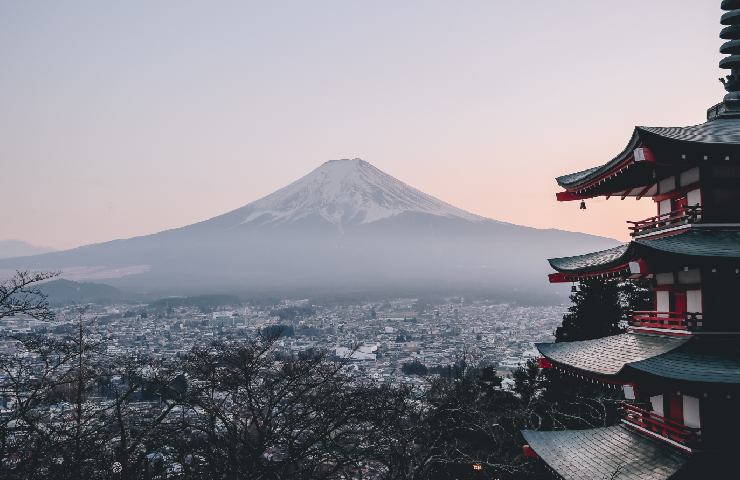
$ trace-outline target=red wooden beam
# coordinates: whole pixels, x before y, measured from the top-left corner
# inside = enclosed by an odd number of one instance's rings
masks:
[[[540,369],[550,369],[554,368],[554,366],[552,362],[548,359],[544,357],[539,357],[538,360],[538,365]]]
[[[630,272],[627,264],[609,269],[596,272],[567,274],[559,272],[548,275],[549,283],[570,283],[593,278],[622,277],[627,277]]]
[[[588,199],[593,198],[598,195],[586,193],[580,193],[568,191],[556,192],[556,199],[561,202],[568,201],[572,201]]]
[[[590,272],[576,273],[569,273],[557,272],[548,275],[549,283],[569,283],[594,278],[610,278],[614,277],[633,278],[640,278],[650,273],[646,262],[642,259],[637,259],[627,263],[618,265],[614,267],[607,269]]]
[[[522,447],[523,451],[523,455],[527,458],[534,459],[538,459],[539,457],[537,453],[527,444],[526,444]]]
[[[579,185],[578,190],[582,192],[585,190],[598,185],[621,173],[631,165],[637,162],[647,162],[656,163],[656,158],[652,150],[646,147],[642,146],[635,149],[632,154],[610,170],[606,172],[586,183]],[[566,201],[581,200],[591,198],[602,195],[613,195],[622,191],[606,192],[599,194],[589,193],[578,193],[578,191],[567,191],[559,192],[555,195],[558,201]],[[624,190],[623,199],[630,193],[630,189]],[[652,185],[650,185],[643,192],[647,192]],[[638,196],[642,197],[643,193]]]
[[[549,282],[552,283],[565,283],[570,282],[576,280],[569,280],[566,276],[565,274],[558,272],[557,273],[553,273],[548,275]]]

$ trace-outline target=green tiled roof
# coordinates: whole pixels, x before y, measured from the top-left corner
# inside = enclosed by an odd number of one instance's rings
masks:
[[[590,181],[609,171],[627,159],[634,149],[642,143],[650,143],[656,141],[679,143],[732,146],[740,145],[740,119],[717,119],[698,125],[683,127],[636,127],[628,145],[622,152],[613,159],[603,165],[578,172],[558,177],[556,182],[565,189],[571,189]]]
[[[594,267],[605,268],[623,263],[628,250],[629,244],[625,244],[610,249],[577,256],[548,259],[549,263],[555,270],[560,271],[574,272],[587,270]]]
[[[616,375],[628,364],[645,360],[674,350],[686,343],[689,339],[683,338],[651,335],[635,333],[627,333],[593,340],[570,342],[535,344],[543,356],[555,362],[587,372],[602,375]]]
[[[530,446],[552,470],[565,480],[670,480],[690,459],[669,446],[659,444],[639,435],[621,426],[587,430],[552,431],[548,432],[532,431],[523,431],[523,436]]]
[[[650,133],[665,139],[684,142],[689,142],[705,144],[740,144],[740,119],[717,119],[697,125],[684,127],[637,127],[638,135],[645,133]]]
[[[550,259],[549,263],[557,271],[567,273],[580,273],[607,269],[657,252],[699,258],[733,258],[740,259],[740,230],[734,229],[703,228],[698,227],[684,232],[669,236],[639,239],[623,245],[610,249],[582,255]]]
[[[636,244],[658,251],[688,256],[707,257],[725,257],[740,258],[740,230],[729,229],[725,230],[715,229],[693,229],[681,234],[654,239],[649,238],[637,240]]]
[[[581,180],[594,176],[603,171],[609,170],[607,165],[603,166],[595,167],[591,168],[581,171],[561,176],[556,179],[558,183],[562,186],[573,184],[577,184]]]
[[[740,384],[740,343],[737,338],[722,339],[718,338],[696,338],[685,345],[664,354],[632,363],[628,367],[647,373],[661,377],[676,380],[692,382],[735,384]]]
[[[639,145],[640,140],[636,130],[633,135],[628,144],[622,152],[606,164],[578,172],[561,176],[556,179],[559,185],[565,188],[572,187],[588,181],[610,170],[625,160],[634,150]]]
[[[535,344],[537,348],[543,356],[556,363],[588,373],[606,376],[613,376],[627,372],[629,369],[663,378],[695,383],[740,384],[740,342],[737,337],[672,337],[638,333],[627,333],[588,341]]]

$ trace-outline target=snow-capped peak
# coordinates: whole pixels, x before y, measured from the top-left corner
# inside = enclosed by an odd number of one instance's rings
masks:
[[[298,220],[310,216],[318,216],[330,223],[339,226],[374,222],[408,212],[424,213],[446,217],[454,217],[476,222],[484,221],[484,218],[455,207],[422,192],[388,175],[361,158],[328,161],[307,175],[279,190],[238,210],[243,214],[241,224],[253,222],[276,224]]]

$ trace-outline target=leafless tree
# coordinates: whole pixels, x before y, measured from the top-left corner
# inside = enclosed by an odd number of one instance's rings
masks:
[[[46,296],[40,287],[40,283],[58,276],[59,272],[32,272],[19,270],[10,278],[0,282],[0,319],[7,317],[19,315],[27,315],[40,320],[49,320],[54,316],[49,307]]]
[[[193,348],[185,358],[158,359],[145,355],[111,355],[104,344],[95,342],[88,329],[94,319],[82,311],[78,312],[76,332],[66,337],[40,336],[19,339],[17,351],[0,356],[0,385],[9,403],[0,421],[0,476],[7,478],[152,480],[170,478],[228,480],[237,478],[262,480],[364,478],[398,480],[420,480],[446,478],[470,471],[474,462],[501,479],[523,478],[520,457],[521,399],[497,388],[495,371],[471,367],[465,359],[449,370],[452,376],[432,380],[426,392],[403,386],[380,385],[347,370],[349,359],[334,358],[327,351],[309,351],[298,354],[280,353],[277,334],[236,342],[219,341]]]
[[[356,380],[345,374],[343,362],[330,359],[325,351],[308,352],[294,357],[279,357],[274,352],[275,338],[262,338],[251,342],[234,344],[218,343],[193,350],[186,367],[191,390],[189,410],[185,415],[187,427],[198,441],[189,445],[198,447],[192,453],[203,459],[202,468],[215,478],[291,479],[333,478],[383,466],[369,453],[382,439],[399,401],[406,401],[390,389]]]
[[[83,475],[82,466],[99,441],[102,405],[87,400],[100,374],[96,344],[86,342],[83,312],[79,312],[79,335],[62,338],[39,336],[17,338],[15,354],[6,354],[0,357],[1,387],[9,407],[3,417],[2,435],[9,450],[4,452],[3,461],[14,459],[14,465],[5,465],[22,477],[30,472],[37,476],[42,473],[53,474],[58,478],[79,477]]]
[[[174,363],[158,360],[147,356],[139,357],[112,357],[107,366],[104,391],[106,399],[106,441],[107,449],[103,469],[109,468],[115,463],[120,466],[119,478],[124,479],[140,478],[148,468],[147,457],[151,448],[155,450],[168,444],[170,438],[178,435],[180,431],[173,412],[182,405],[182,401],[185,390],[185,381],[181,370]]]

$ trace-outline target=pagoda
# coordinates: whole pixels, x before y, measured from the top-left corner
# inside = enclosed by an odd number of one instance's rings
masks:
[[[740,460],[736,459],[740,433],[740,205],[740,0],[724,0],[721,38],[726,40],[719,52],[727,55],[719,64],[731,73],[721,80],[727,92],[722,102],[708,109],[706,123],[687,127],[636,127],[626,148],[608,163],[558,178],[558,201],[581,201],[595,197],[652,198],[656,205],[656,216],[628,223],[632,242],[611,249],[584,255],[548,260],[555,272],[550,275],[550,282],[577,282],[588,279],[645,279],[651,285],[654,311],[634,311],[625,333],[600,339],[537,345],[543,368],[554,368],[589,382],[597,382],[622,390],[624,398],[621,422],[616,426],[586,430],[546,431],[523,431],[526,455],[540,458],[556,477],[568,480],[617,479],[647,479],[740,478]]]

